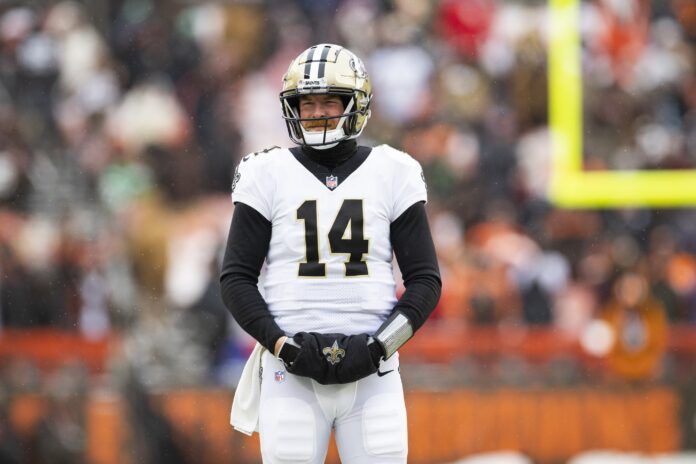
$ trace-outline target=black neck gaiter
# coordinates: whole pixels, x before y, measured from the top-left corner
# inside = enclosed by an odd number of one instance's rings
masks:
[[[308,146],[302,146],[302,152],[313,161],[331,170],[351,158],[357,151],[357,141],[353,139],[351,140],[346,140],[339,143],[334,147],[324,150],[318,150]]]

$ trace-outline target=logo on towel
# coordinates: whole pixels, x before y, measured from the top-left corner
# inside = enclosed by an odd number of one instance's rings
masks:
[[[283,382],[285,379],[285,371],[281,371],[276,371],[275,374],[275,381],[281,383],[279,382]]]

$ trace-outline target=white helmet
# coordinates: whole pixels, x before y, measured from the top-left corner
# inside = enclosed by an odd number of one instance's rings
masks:
[[[361,60],[354,54],[341,46],[330,44],[318,44],[307,49],[292,61],[283,79],[283,86],[280,96],[283,114],[290,138],[297,144],[309,146],[319,149],[331,148],[341,141],[356,138],[361,134],[370,116],[371,86],[369,77]],[[339,96],[343,101],[345,110],[341,116],[300,119],[299,106],[300,96],[309,94],[330,94]],[[324,131],[308,131],[303,127],[302,121],[324,121]],[[329,131],[329,120],[340,118],[336,128]]]

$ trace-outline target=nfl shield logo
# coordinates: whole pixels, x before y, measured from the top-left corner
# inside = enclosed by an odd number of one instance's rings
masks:
[[[283,371],[276,371],[275,374],[275,381],[281,383],[279,382],[283,382],[285,379],[285,372]]]
[[[338,183],[338,179],[337,177],[332,175],[333,176],[327,176],[326,179],[326,186],[331,190],[335,189],[337,187]]]

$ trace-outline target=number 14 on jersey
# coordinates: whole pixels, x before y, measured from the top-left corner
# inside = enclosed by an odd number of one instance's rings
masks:
[[[359,276],[368,275],[367,263],[363,258],[369,250],[369,240],[364,238],[364,224],[363,201],[359,199],[345,199],[342,204],[330,229],[327,237],[331,254],[349,254],[349,259],[345,264],[345,276]],[[307,200],[296,210],[296,218],[304,222],[306,261],[299,263],[298,275],[302,277],[326,277],[326,264],[320,260],[319,249],[318,217],[316,200]]]

